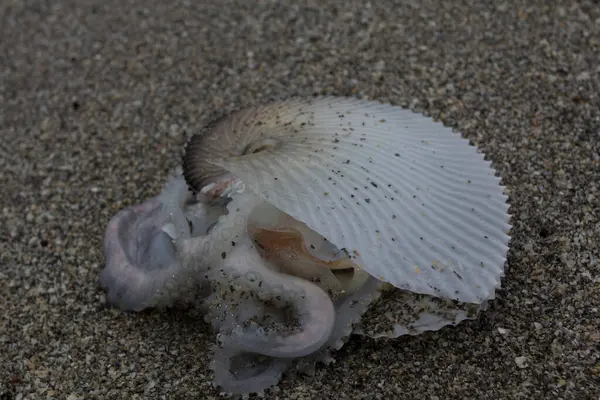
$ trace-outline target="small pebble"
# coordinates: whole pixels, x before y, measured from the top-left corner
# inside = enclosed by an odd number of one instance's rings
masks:
[[[527,366],[527,361],[526,357],[522,356],[518,356],[520,357],[516,357],[515,360],[516,365],[520,368],[526,368]]]

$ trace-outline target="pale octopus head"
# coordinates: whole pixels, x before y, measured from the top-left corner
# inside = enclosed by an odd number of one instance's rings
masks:
[[[198,303],[218,336],[213,363],[216,383],[225,391],[237,395],[259,392],[278,383],[282,373],[292,366],[311,369],[316,361],[328,361],[330,349],[339,349],[351,332],[390,337],[438,329],[475,316],[491,297],[499,279],[498,263],[504,261],[507,239],[506,198],[492,189],[499,181],[477,169],[490,166],[466,144],[444,130],[432,136],[443,139],[439,148],[411,144],[414,138],[391,131],[396,140],[389,141],[390,129],[379,127],[385,119],[409,126],[414,118],[394,107],[348,99],[329,98],[318,100],[296,100],[239,111],[216,122],[191,139],[186,148],[182,170],[177,170],[157,197],[119,212],[111,219],[105,235],[106,267],[100,278],[111,303],[133,311],[185,302]],[[415,225],[409,215],[422,208],[413,201],[396,202],[415,179],[402,156],[415,156],[416,166],[431,151],[449,165],[450,176],[432,176],[426,166],[420,171],[424,190],[431,180],[443,197],[418,199],[434,217],[443,217],[439,226]],[[468,202],[451,186],[456,173],[476,184]],[[464,240],[484,233],[490,243],[482,242],[480,251],[465,252]],[[430,264],[420,277],[408,276],[406,265],[424,260]],[[485,261],[487,270],[470,274],[457,267]],[[458,263],[431,263],[438,256],[458,257]],[[372,318],[360,319],[370,305],[382,310]],[[384,287],[398,288],[383,295],[387,302],[377,301]],[[464,165],[454,159],[458,153],[470,161]],[[449,232],[460,235],[459,240],[448,239]],[[484,214],[487,224],[473,222]],[[367,195],[363,189],[379,189]],[[467,213],[468,206],[480,214]],[[431,254],[422,255],[426,246]],[[414,242],[413,234],[422,236]],[[368,207],[373,202],[379,209]]]

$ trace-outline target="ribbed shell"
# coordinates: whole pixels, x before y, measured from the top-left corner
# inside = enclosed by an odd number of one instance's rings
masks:
[[[356,263],[377,278],[404,290],[478,304],[493,297],[503,275],[510,230],[507,197],[489,162],[459,134],[429,118],[395,106],[347,98],[296,99],[240,111],[216,123],[210,131],[191,139],[184,160],[184,175],[195,190],[226,171],[238,177],[253,191],[270,203],[305,224],[340,248],[346,249]],[[243,154],[250,147],[260,147],[262,143],[276,143],[275,147],[253,154]]]

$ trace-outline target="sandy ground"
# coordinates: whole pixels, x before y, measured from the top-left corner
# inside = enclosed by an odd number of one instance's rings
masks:
[[[354,337],[336,356],[336,364],[320,367],[314,377],[287,378],[266,396],[275,399],[597,399],[600,395],[600,198],[600,4],[596,1],[453,1],[429,0],[389,2],[221,1],[21,1],[0,1],[0,181],[2,222],[0,232],[0,399],[142,399],[217,398],[207,366],[212,336],[205,325],[185,312],[127,314],[107,306],[96,280],[104,264],[100,241],[109,218],[119,209],[158,193],[169,171],[178,164],[184,141],[217,113],[283,96],[322,94],[353,95],[393,102],[433,116],[456,128],[486,151],[510,190],[514,228],[506,279],[491,309],[478,320],[433,333],[387,341]]]

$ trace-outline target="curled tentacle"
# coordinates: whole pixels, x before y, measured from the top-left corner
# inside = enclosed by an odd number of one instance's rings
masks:
[[[229,255],[223,269],[236,276],[230,286],[236,297],[232,299],[232,294],[225,291],[219,295],[223,301],[211,303],[211,320],[216,322],[220,329],[219,340],[211,366],[215,374],[215,383],[228,392],[234,394],[244,394],[261,391],[276,384],[282,375],[296,358],[307,356],[317,351],[330,339],[335,320],[335,312],[332,301],[321,289],[307,281],[291,276],[286,276],[270,270],[249,243],[236,244],[236,250]],[[286,307],[295,309],[294,320],[298,322],[296,328],[285,311]],[[244,305],[246,309],[239,311],[238,305]]]
[[[261,203],[251,214],[249,222],[249,233],[259,249],[262,256],[271,261],[284,273],[309,280],[328,293],[334,302],[336,316],[334,328],[327,342],[317,351],[308,356],[298,360],[297,368],[306,371],[312,370],[316,361],[328,362],[330,358],[329,351],[340,349],[372,302],[379,297],[382,283],[358,267],[349,257],[347,253],[341,250],[301,222],[284,213],[267,203]]]
[[[281,359],[262,356],[255,354],[242,352],[228,345],[226,338],[218,345],[214,347],[214,360],[210,363],[215,375],[214,383],[230,393],[237,394],[260,393],[278,383],[283,373],[288,369],[292,362],[290,359]]]
[[[306,280],[277,272],[277,268],[261,258],[248,233],[248,217],[254,208],[263,201],[257,196],[241,187],[227,206],[227,214],[221,217],[205,238],[194,237],[178,241],[184,262],[190,264],[199,263],[209,265],[205,272],[205,279],[213,283],[214,293],[207,301],[208,314],[207,319],[220,334],[220,345],[216,351],[213,366],[217,383],[229,393],[244,394],[268,388],[277,382],[281,374],[295,358],[306,356],[320,349],[329,339],[335,323],[335,310],[331,298],[318,286]],[[293,322],[287,315],[291,309]]]
[[[233,331],[229,344],[241,350],[257,353],[273,357],[285,358],[300,357],[307,355],[319,349],[329,338],[335,322],[335,310],[332,302],[328,295],[317,286],[305,280],[290,276],[285,276],[269,269],[256,251],[253,246],[248,243],[241,243],[229,257],[223,267],[238,274],[246,276],[253,274],[260,278],[256,279],[248,278],[248,284],[252,286],[252,290],[258,293],[263,301],[270,301],[281,307],[285,307],[285,303],[291,303],[292,307],[296,309],[299,328],[299,332],[295,332],[286,336],[264,333],[260,331],[244,329],[237,332]]]
[[[174,250],[171,246],[169,236],[161,229],[166,219],[160,214],[161,203],[156,197],[141,204],[130,207],[119,212],[109,222],[104,239],[104,251],[106,259],[106,267],[100,275],[100,283],[108,292],[108,301],[112,304],[116,304],[123,309],[138,311],[162,302],[167,303],[172,300],[173,296],[166,296],[162,299],[155,293],[164,287],[164,283],[180,269]]]
[[[180,171],[177,171],[169,180],[160,195],[120,211],[111,218],[104,236],[104,250],[106,265],[100,276],[100,283],[108,292],[108,302],[126,310],[138,311],[155,306],[170,306],[177,300],[183,299],[197,290],[196,268],[203,268],[203,264],[189,265],[182,265],[174,239],[181,240],[191,237],[190,226],[184,212],[184,205],[191,197]],[[214,211],[206,206],[201,205],[192,210],[191,219],[195,222],[196,230],[216,219]]]
[[[329,363],[333,361],[330,351],[341,349],[361,320],[363,316],[372,304],[380,297],[382,282],[370,276],[358,289],[348,293],[334,302],[336,313],[336,320],[334,328],[329,339],[319,351],[297,361],[296,368],[304,373],[312,373],[317,362]]]

